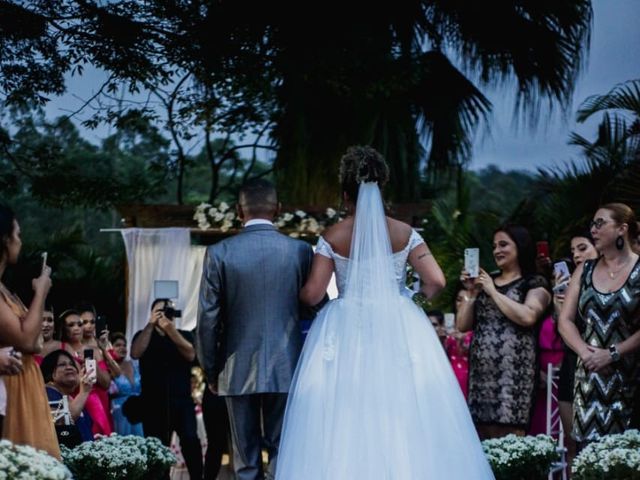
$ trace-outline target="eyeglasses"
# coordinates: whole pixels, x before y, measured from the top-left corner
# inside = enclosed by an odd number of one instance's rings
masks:
[[[91,324],[95,324],[96,322],[96,320],[94,319],[83,319],[82,322],[83,325]]]
[[[602,226],[609,222],[601,218],[597,218],[599,219],[593,220],[589,223],[589,227],[590,229],[595,228],[596,230],[600,230]]]
[[[75,326],[80,327],[82,326],[82,322],[78,320],[79,321],[73,321],[66,323],[66,327],[71,328]]]

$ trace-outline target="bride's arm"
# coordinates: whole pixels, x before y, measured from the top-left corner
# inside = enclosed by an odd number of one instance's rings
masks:
[[[435,297],[446,285],[446,279],[440,267],[425,243],[421,243],[412,250],[408,258],[410,264],[419,276],[422,282],[421,291],[429,300]]]
[[[312,306],[316,305],[322,301],[326,293],[334,268],[334,264],[333,260],[324,256],[316,253],[313,260],[311,272],[306,283],[302,289],[299,296],[301,302],[307,305]]]

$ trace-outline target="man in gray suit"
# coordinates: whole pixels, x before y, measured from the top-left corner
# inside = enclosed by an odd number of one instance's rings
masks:
[[[276,189],[267,180],[258,180],[242,187],[239,196],[238,212],[245,226],[241,233],[209,247],[205,258],[200,292],[196,343],[198,356],[212,390],[225,397],[230,420],[234,454],[234,466],[238,480],[263,479],[261,448],[265,446],[269,454],[269,466],[266,473],[266,479],[274,478],[277,454],[287,396],[302,344],[298,295],[310,271],[313,252],[309,244],[279,233],[271,222],[279,210]]]

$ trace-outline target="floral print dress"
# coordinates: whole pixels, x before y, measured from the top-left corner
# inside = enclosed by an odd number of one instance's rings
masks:
[[[470,348],[468,405],[475,424],[497,424],[526,429],[530,421],[537,371],[537,343],[535,326],[527,327],[520,326],[508,319],[486,293],[480,292],[474,305],[474,319],[473,338]],[[540,275],[529,275],[500,286],[496,285],[496,290],[519,303],[524,303],[528,292],[539,287],[547,287],[547,282]]]

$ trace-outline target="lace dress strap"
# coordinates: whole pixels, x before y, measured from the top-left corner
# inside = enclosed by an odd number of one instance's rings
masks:
[[[407,248],[409,252],[410,251],[411,251],[415,248],[421,244],[424,244],[425,242],[422,236],[414,229],[412,229]]]
[[[315,253],[332,259],[334,255],[333,249],[329,243],[321,236],[320,236],[316,245]]]

